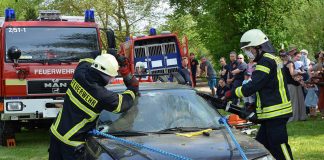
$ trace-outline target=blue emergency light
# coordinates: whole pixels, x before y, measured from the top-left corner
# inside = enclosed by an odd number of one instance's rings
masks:
[[[85,13],[85,22],[95,22],[94,10],[86,10]]]
[[[156,35],[156,29],[155,28],[151,28],[149,31],[149,35],[152,36],[152,35]]]
[[[5,10],[5,21],[15,21],[16,20],[15,17],[15,13],[14,9],[8,8],[6,9]]]
[[[128,35],[125,40],[128,41],[130,40],[130,37]]]

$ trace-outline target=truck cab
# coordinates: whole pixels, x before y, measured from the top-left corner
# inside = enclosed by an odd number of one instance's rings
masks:
[[[89,58],[93,58],[100,53],[101,44],[100,39],[100,32],[98,26],[94,21],[94,14],[92,10],[87,10],[82,21],[79,18],[71,17],[65,19],[64,16],[60,16],[58,11],[42,11],[38,20],[30,21],[15,21],[15,14],[13,9],[7,8],[5,18],[0,19],[0,68],[1,72],[0,77],[0,142],[6,146],[6,139],[14,139],[14,132],[20,124],[25,124],[30,125],[54,118],[63,105],[63,98],[80,59]]]
[[[149,34],[150,35],[138,35],[127,39],[127,41],[121,44],[120,50],[120,54],[124,55],[129,58],[131,66],[131,71],[136,74],[136,64],[141,63],[145,65],[147,75],[152,75],[152,81],[158,81],[156,80],[167,81],[171,81],[175,78],[181,78],[178,72],[182,67],[181,63],[182,57],[188,57],[187,48],[187,43],[186,38],[181,44],[176,34],[174,34],[168,31],[164,31],[160,34],[156,34],[156,30],[153,28],[151,28]]]

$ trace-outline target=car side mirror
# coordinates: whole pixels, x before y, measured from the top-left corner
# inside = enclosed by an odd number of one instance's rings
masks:
[[[19,47],[13,46],[9,48],[7,52],[8,58],[12,60],[16,65],[18,62],[19,57],[20,59],[21,54],[21,50],[19,49],[17,48]]]
[[[116,48],[116,44],[114,31],[112,29],[108,29],[106,33],[107,38],[108,48]]]
[[[112,29],[108,29],[106,32],[107,39],[108,53],[113,55],[115,56],[117,54],[116,45],[115,35],[113,30]]]

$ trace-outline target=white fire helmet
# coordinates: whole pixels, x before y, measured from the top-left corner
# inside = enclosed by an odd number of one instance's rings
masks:
[[[258,29],[251,29],[243,34],[240,41],[241,49],[243,49],[247,47],[253,47],[258,46],[264,43],[269,41],[268,37],[260,30]]]
[[[109,54],[103,54],[98,56],[97,56],[94,61],[94,62],[91,67],[92,67],[98,70],[103,73],[112,77],[114,77],[118,75],[118,71],[119,67],[118,63],[116,59],[113,55]]]
[[[144,62],[137,62],[135,66],[137,68],[145,68],[145,66]]]

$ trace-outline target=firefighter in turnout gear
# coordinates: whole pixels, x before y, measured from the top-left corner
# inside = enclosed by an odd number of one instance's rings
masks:
[[[286,82],[282,68],[282,63],[278,57],[274,56],[275,50],[266,35],[260,29],[253,29],[244,33],[240,40],[241,48],[249,58],[253,58],[257,63],[255,71],[252,74],[252,81],[249,82],[226,93],[225,98],[231,98],[236,97],[240,98],[249,96],[256,93],[256,102],[255,107],[256,117],[254,117],[261,126],[256,137],[256,139],[266,147],[276,159],[281,160],[285,159],[289,160],[293,159],[291,150],[288,141],[288,136],[286,126],[288,120],[292,115],[292,108]],[[252,117],[241,117],[247,119]]]
[[[138,82],[135,77],[130,74],[127,63],[118,61],[116,59],[112,54],[103,54],[96,57],[95,60],[91,59],[85,59],[81,60],[75,71],[73,78],[66,93],[62,110],[59,113],[56,119],[53,123],[50,129],[51,133],[51,138],[50,142],[49,155],[49,160],[74,160],[78,158],[78,154],[75,153],[84,143],[89,131],[95,128],[95,123],[101,111],[105,110],[116,113],[126,112],[132,105],[138,91]],[[118,75],[118,69],[124,72],[121,74],[124,78],[124,82],[127,88],[127,90],[120,94],[118,94],[108,90],[105,87],[114,77]],[[126,63],[123,65],[120,63]]]

